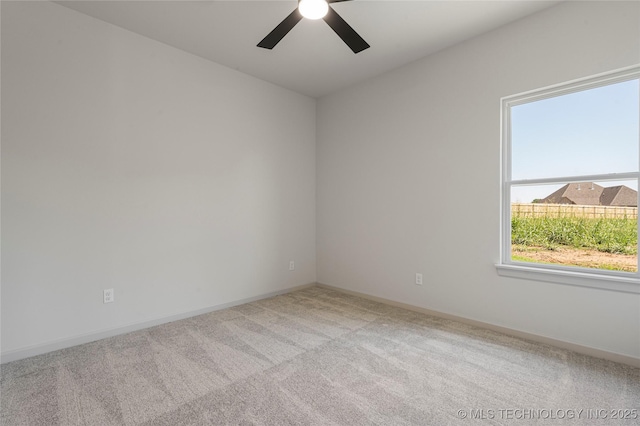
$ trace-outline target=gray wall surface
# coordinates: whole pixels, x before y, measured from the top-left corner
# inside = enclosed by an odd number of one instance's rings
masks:
[[[5,353],[253,297],[315,281],[315,100],[308,98],[48,2],[2,2],[2,349]],[[114,287],[115,303],[102,304],[102,290]],[[296,261],[296,271],[289,272],[289,259]]]
[[[318,282],[492,324],[638,358],[640,354],[640,295],[499,277],[494,266],[499,260],[500,167],[500,98],[640,63],[640,2],[566,2],[346,90],[318,100],[317,181],[317,254]],[[416,272],[424,273],[424,286],[414,285]],[[474,215],[469,215],[469,206],[474,206]]]
[[[640,2],[567,2],[358,85],[316,101],[51,3],[2,2],[2,234],[1,349],[3,355],[283,290],[314,281],[640,359],[640,295],[498,277],[495,267],[499,256],[500,97],[640,63]],[[115,303],[102,304],[102,289],[115,288]],[[424,273],[424,286],[414,285],[415,272]],[[476,206],[475,216],[468,218],[468,204]],[[288,271],[288,260],[296,260],[296,271]]]

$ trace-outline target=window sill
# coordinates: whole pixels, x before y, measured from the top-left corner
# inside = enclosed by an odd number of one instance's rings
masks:
[[[629,293],[640,294],[640,279],[634,277],[612,276],[601,275],[589,273],[560,270],[556,270],[513,264],[496,264],[498,275],[515,278],[541,281],[569,285]]]

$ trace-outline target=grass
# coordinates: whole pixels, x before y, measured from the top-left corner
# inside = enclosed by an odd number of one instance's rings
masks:
[[[596,219],[576,217],[539,217],[535,218],[529,217],[512,217],[512,244],[541,247],[551,251],[560,246],[566,246],[581,249],[592,249],[607,253],[620,254],[637,254],[637,219],[609,218]]]

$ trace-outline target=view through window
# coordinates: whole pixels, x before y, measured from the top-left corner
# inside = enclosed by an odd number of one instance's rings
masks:
[[[639,73],[637,69],[632,72],[607,76],[507,100],[503,105],[508,131],[503,199],[509,204],[504,233],[509,237],[506,263],[522,262],[536,266],[544,265],[638,274],[638,185],[640,133],[640,94]]]

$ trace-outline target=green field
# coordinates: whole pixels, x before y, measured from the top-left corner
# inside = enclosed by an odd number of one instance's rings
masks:
[[[529,217],[512,217],[512,244],[541,247],[552,250],[560,246],[566,246],[575,248],[594,249],[602,252],[618,254],[637,254],[637,219],[607,218],[596,219],[575,217],[562,217],[558,218],[548,217],[535,218]]]

